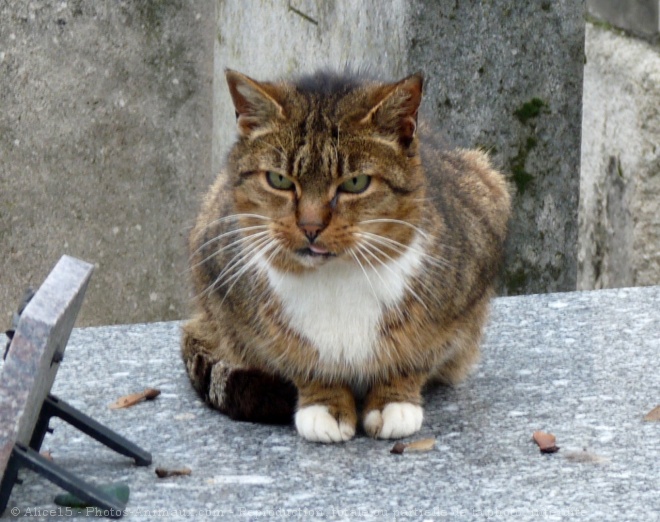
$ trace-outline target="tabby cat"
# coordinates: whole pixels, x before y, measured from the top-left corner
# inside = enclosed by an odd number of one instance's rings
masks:
[[[237,119],[238,137],[219,176],[208,193],[190,237],[191,270],[195,291],[196,314],[183,328],[182,353],[193,386],[209,404],[235,419],[274,423],[294,422],[299,434],[308,441],[343,442],[353,437],[359,422],[368,436],[388,439],[409,436],[420,429],[423,419],[421,389],[429,382],[455,383],[464,378],[479,356],[479,344],[500,263],[511,201],[504,177],[492,168],[484,152],[445,149],[437,144],[433,134],[417,122],[423,83],[421,73],[390,84],[356,76],[321,72],[294,81],[260,82],[228,69],[226,76]]]

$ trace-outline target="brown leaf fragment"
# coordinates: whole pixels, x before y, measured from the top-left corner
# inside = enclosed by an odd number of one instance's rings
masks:
[[[535,431],[533,434],[533,439],[539,447],[541,453],[553,453],[557,452],[560,448],[555,445],[556,439],[554,435],[550,433],[546,433],[542,431]]]
[[[436,440],[435,438],[427,438],[414,441],[406,445],[405,452],[424,452],[432,450],[435,446]]]
[[[158,478],[164,478],[176,476],[187,476],[191,474],[191,469],[187,468],[175,469],[172,470],[159,467],[154,470]]]
[[[660,422],[660,405],[658,405],[645,415],[643,420],[649,422]]]
[[[422,439],[408,443],[396,442],[390,451],[390,453],[395,454],[402,454],[405,452],[423,452],[430,451],[434,448],[436,440],[435,438],[425,438],[427,439]]]
[[[145,400],[152,400],[162,393],[158,390],[153,388],[148,388],[140,392],[127,395],[123,396],[118,399],[113,403],[109,405],[109,409],[117,409],[130,407],[141,402]]]

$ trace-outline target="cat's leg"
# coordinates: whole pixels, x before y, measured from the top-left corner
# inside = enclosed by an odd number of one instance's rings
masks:
[[[311,441],[328,443],[345,441],[351,439],[355,434],[357,419],[355,400],[350,387],[334,386],[326,386],[317,382],[298,382],[298,407],[295,417],[295,423],[297,430],[302,437]]]
[[[261,370],[244,366],[235,359],[222,343],[212,340],[204,328],[204,319],[196,318],[183,326],[182,354],[192,385],[202,398],[211,406],[235,420],[275,424],[287,424],[292,421],[297,397],[297,390],[293,383]]]
[[[417,374],[396,377],[387,382],[375,384],[367,395],[364,406],[363,425],[365,431],[370,437],[388,439],[401,438],[412,434],[420,430],[423,419],[423,414],[421,390],[426,378],[424,374]]]
[[[222,361],[214,364],[211,374],[209,390],[209,403],[227,415],[234,420],[273,424],[288,424],[292,422],[297,396],[297,390],[292,383],[281,378],[258,369],[233,366]]]

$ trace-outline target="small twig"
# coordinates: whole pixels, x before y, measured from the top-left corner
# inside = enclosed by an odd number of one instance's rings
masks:
[[[302,12],[294,7],[289,3],[288,5],[288,9],[306,20],[311,23],[318,26],[318,21],[317,21],[308,15]]]
[[[128,395],[121,397],[108,407],[111,409],[116,409],[125,408],[133,406],[138,403],[146,400],[149,401],[153,400],[161,394],[160,390],[152,388],[148,388],[141,392]]]
[[[191,474],[191,470],[188,468],[176,469],[172,470],[159,467],[154,470],[158,478],[164,478],[176,476],[187,476]]]

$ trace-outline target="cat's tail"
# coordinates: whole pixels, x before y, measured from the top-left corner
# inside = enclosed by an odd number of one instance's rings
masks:
[[[258,369],[250,368],[230,362],[215,351],[201,335],[196,335],[199,326],[198,321],[193,320],[183,326],[182,355],[191,383],[200,396],[212,407],[227,415],[234,420],[273,424],[288,424],[292,422],[297,402],[297,389],[291,382]]]

